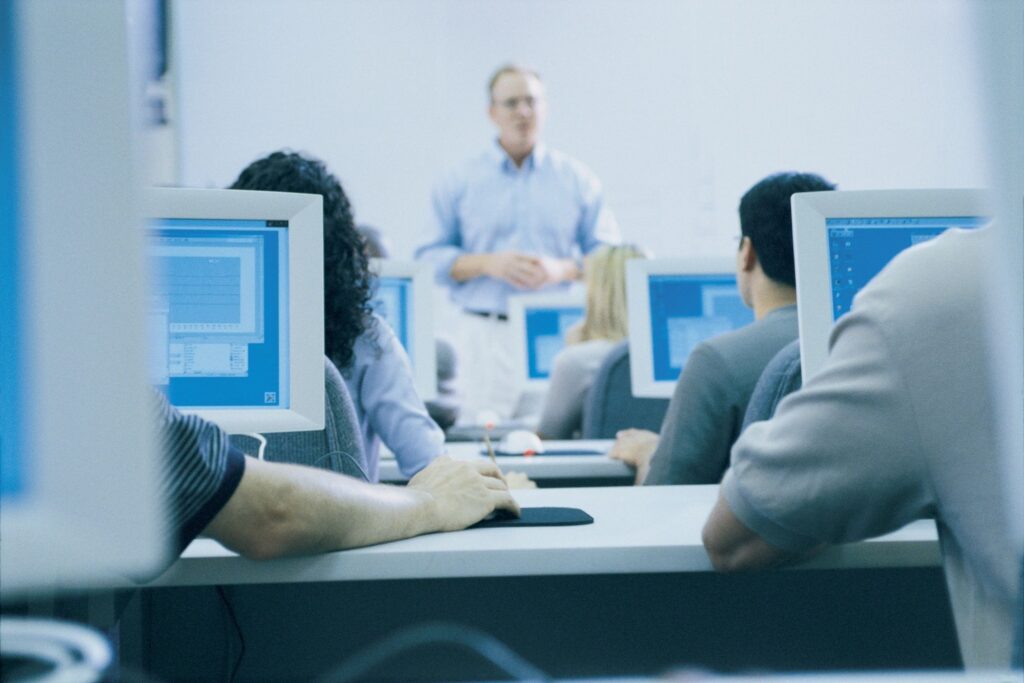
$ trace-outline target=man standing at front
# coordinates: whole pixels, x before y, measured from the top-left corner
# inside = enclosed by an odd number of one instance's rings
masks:
[[[438,281],[450,287],[453,302],[463,310],[460,333],[462,377],[467,377],[463,413],[472,423],[481,411],[492,411],[503,419],[513,416],[516,398],[511,334],[506,321],[508,295],[518,292],[561,289],[581,276],[579,258],[601,244],[619,242],[618,224],[605,205],[599,181],[587,167],[559,152],[547,148],[538,140],[546,113],[543,86],[536,72],[516,65],[501,67],[489,81],[489,116],[499,132],[495,145],[445,176],[433,193],[434,240],[419,248],[416,255],[434,263]]]

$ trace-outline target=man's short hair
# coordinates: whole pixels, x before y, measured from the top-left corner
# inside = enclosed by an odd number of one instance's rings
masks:
[[[499,78],[506,74],[514,74],[516,73],[531,76],[539,82],[543,82],[538,72],[528,67],[512,63],[508,63],[498,68],[493,74],[488,82],[488,97],[492,99],[494,87]]]
[[[793,193],[835,190],[835,185],[816,174],[806,173],[784,172],[771,175],[758,182],[745,193],[740,201],[739,212],[742,236],[749,238],[765,275],[772,280],[795,288],[795,273],[790,198]]]

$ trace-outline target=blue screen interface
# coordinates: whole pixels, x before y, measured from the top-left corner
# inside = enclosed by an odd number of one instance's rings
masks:
[[[898,253],[911,246],[934,238],[949,228],[976,228],[988,224],[988,218],[970,217],[910,217],[826,218],[833,318],[837,319],[850,310],[855,295]]]
[[[24,451],[25,446],[22,422],[19,407],[22,403],[21,360],[19,289],[20,278],[19,219],[19,184],[17,146],[17,84],[15,63],[14,3],[3,3],[0,7],[0,206],[5,207],[0,213],[0,498],[8,499],[27,491]]]
[[[530,308],[526,309],[525,314],[527,361],[527,371],[529,379],[540,380],[549,378],[554,358],[565,347],[565,335],[568,329],[584,317],[584,307],[570,307]]]
[[[154,282],[148,310],[151,382],[165,391],[172,405],[190,408],[289,408],[288,279],[287,221],[202,219],[159,219],[150,223],[147,251]]]
[[[373,311],[382,317],[390,326],[412,362],[414,357],[412,345],[413,341],[413,317],[415,312],[413,302],[413,282],[412,278],[396,277],[381,277],[377,279],[370,304]]]
[[[677,381],[691,351],[701,342],[711,337],[743,327],[754,320],[753,312],[744,304],[737,288],[735,274],[686,275],[680,274],[652,274],[648,279],[654,381]]]

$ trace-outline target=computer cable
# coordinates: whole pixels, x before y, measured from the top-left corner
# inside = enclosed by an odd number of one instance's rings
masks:
[[[365,679],[374,668],[413,648],[428,645],[444,644],[459,645],[477,654],[516,681],[550,681],[549,676],[531,664],[494,637],[478,629],[465,625],[442,622],[429,622],[402,629],[358,652],[349,660],[320,678],[321,683],[350,683]]]

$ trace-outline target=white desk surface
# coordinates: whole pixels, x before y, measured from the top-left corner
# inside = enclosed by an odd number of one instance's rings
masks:
[[[171,568],[150,585],[176,586],[359,580],[710,571],[711,567],[701,542],[701,528],[716,499],[718,485],[658,487],[609,487],[517,490],[514,494],[522,506],[566,506],[583,508],[596,520],[590,525],[560,527],[472,529],[454,533],[434,534],[376,546],[309,557],[262,561],[246,560],[208,539],[195,540]],[[892,534],[868,541],[829,548],[800,568],[852,568],[938,566],[940,557],[935,526],[931,521],[918,521]]]
[[[613,460],[603,455],[546,455],[525,457],[519,456],[498,456],[497,461],[502,470],[523,472],[530,478],[535,480],[584,478],[605,479],[632,479],[636,472],[621,461]],[[482,458],[481,451],[483,444],[479,442],[454,442],[445,444],[450,457],[463,460],[473,460]],[[545,447],[554,449],[565,448],[590,449],[608,451],[614,440],[579,440],[559,441],[544,441]],[[407,480],[399,470],[395,459],[382,457],[379,464],[379,479],[387,483]]]

